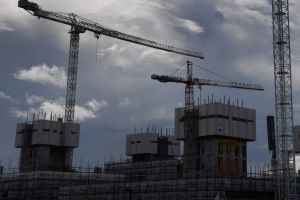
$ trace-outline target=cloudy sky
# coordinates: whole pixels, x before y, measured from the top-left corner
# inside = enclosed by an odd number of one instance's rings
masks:
[[[272,44],[271,1],[267,0],[150,0],[88,0],[84,1],[76,0],[35,0],[44,9],[53,11],[72,12],[111,28],[124,32],[174,46],[204,53],[206,60],[190,59],[194,64],[208,69],[237,82],[254,83],[261,84],[265,88],[265,92],[248,91],[208,87],[202,88],[202,99],[212,94],[217,98],[229,97],[234,100],[244,101],[244,106],[257,109],[257,140],[248,146],[250,164],[268,160],[265,117],[270,114],[274,114],[274,90]],[[81,135],[80,148],[75,151],[75,162],[94,163],[112,158],[117,159],[124,156],[126,134],[138,129],[155,126],[166,128],[173,128],[174,108],[184,104],[184,85],[172,84],[162,84],[149,79],[152,73],[185,76],[184,64],[189,58],[143,47],[103,36],[100,39],[98,44],[92,33],[81,34],[77,94],[76,119],[81,122]],[[66,69],[68,58],[69,36],[68,31],[71,27],[37,18],[17,7],[17,0],[0,0],[0,61],[1,65],[0,82],[0,160],[5,163],[12,162],[17,163],[19,151],[14,148],[15,127],[17,123],[26,120],[27,114],[37,113],[41,111],[63,115],[64,111]],[[300,18],[297,12],[300,8],[300,2],[291,0],[292,57],[293,61],[294,122],[300,125],[300,77],[300,58],[299,54]],[[195,66],[194,73],[197,78],[222,80],[222,79]],[[200,93],[196,88],[196,97]]]

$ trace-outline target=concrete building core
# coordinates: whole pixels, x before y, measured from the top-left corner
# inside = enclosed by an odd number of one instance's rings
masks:
[[[198,137],[217,136],[232,137],[230,138],[240,139],[248,141],[256,141],[256,111],[253,109],[246,108],[232,105],[215,102],[212,103],[204,104],[195,107],[196,110],[198,110],[198,127],[196,128],[198,131]],[[184,140],[184,122],[181,120],[184,116],[184,108],[175,108],[175,135],[176,139],[180,140]]]
[[[80,124],[76,123],[63,123],[61,118],[57,121],[47,120],[35,120],[32,122],[19,123],[17,126],[16,133],[15,147],[21,149],[20,158],[20,171],[22,172],[39,170],[44,171],[68,171],[72,166],[73,149],[78,147],[79,145]]]
[[[239,176],[247,173],[247,141],[256,141],[256,111],[252,109],[241,107],[223,103],[211,102],[212,103],[203,104],[195,107],[196,115],[195,119],[197,127],[195,127],[197,134],[193,155],[193,172],[200,176],[205,175]],[[177,140],[185,141],[184,124],[183,118],[184,116],[184,108],[175,108],[175,136]]]
[[[163,136],[156,133],[138,133],[132,134],[127,135],[126,142],[126,156],[132,156],[132,162],[143,161],[166,160],[172,158],[180,156],[180,146],[179,141],[175,140],[175,136]]]

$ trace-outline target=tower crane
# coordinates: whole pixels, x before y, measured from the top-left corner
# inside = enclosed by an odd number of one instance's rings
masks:
[[[205,85],[212,86],[222,87],[233,88],[241,89],[256,90],[264,90],[260,85],[256,84],[251,84],[232,82],[227,82],[223,81],[211,80],[194,78],[192,80],[192,84],[200,87]],[[169,82],[182,83],[186,84],[188,82],[183,78],[179,77],[175,77],[166,75],[159,75],[153,74],[151,77],[152,79],[157,80],[161,82],[165,83]]]
[[[179,77],[152,74],[150,79],[161,81],[159,82],[166,83],[170,82],[177,83],[181,83],[185,84],[185,99],[184,122],[184,156],[185,162],[184,170],[186,176],[194,175],[196,172],[197,166],[196,162],[197,158],[193,156],[197,156],[197,130],[194,128],[197,122],[196,117],[194,106],[194,91],[193,86],[196,85],[200,87],[205,86],[203,85],[214,86],[232,88],[244,89],[253,90],[264,90],[260,85],[254,84],[249,84],[233,82],[229,82],[210,80],[203,79],[193,78],[192,66],[192,62],[187,61],[187,75],[186,79]]]
[[[297,199],[296,194],[296,183],[295,160],[295,155],[293,129],[293,112],[292,89],[291,55],[290,46],[289,12],[289,0],[272,0],[273,37],[274,68],[275,88],[275,101],[276,149],[277,174],[278,182],[278,191],[279,199],[289,200],[293,200]]]
[[[61,13],[48,11],[41,9],[39,5],[35,3],[31,2],[27,0],[18,0],[18,6],[24,9],[33,15],[37,17],[46,19],[67,25],[71,25],[70,36],[69,63],[68,64],[67,89],[66,97],[65,116],[65,121],[70,122],[74,121],[75,102],[76,94],[77,73],[78,63],[78,59],[80,34],[89,31],[94,33],[96,38],[99,38],[100,35],[104,35],[110,37],[122,40],[140,45],[153,48],[160,50],[197,58],[204,59],[204,57],[202,53],[187,50],[178,48],[163,44],[157,43],[157,42],[127,34],[111,29],[92,21],[79,16],[73,13]]]

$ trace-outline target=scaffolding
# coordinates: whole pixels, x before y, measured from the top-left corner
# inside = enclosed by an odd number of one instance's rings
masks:
[[[167,162],[163,166],[163,161],[154,163],[142,164],[134,164],[126,161],[124,162],[106,163],[110,167],[114,165],[114,171],[105,167],[103,171],[101,167],[91,168],[73,168],[71,172],[61,172],[39,171],[21,173],[16,168],[4,169],[3,175],[0,175],[0,200],[54,200],[83,200],[104,199],[108,200],[119,199],[129,200],[146,199],[187,200],[200,199],[235,199],[247,196],[251,199],[263,199],[270,200],[275,198],[277,180],[269,169],[256,169],[246,174],[233,177],[218,175],[212,176],[205,176],[194,178],[188,178],[181,175],[178,171],[158,170],[152,170],[159,166],[168,169],[168,165],[174,166],[172,162]],[[124,173],[124,168],[127,168],[126,163],[131,166],[133,171],[137,170],[138,173]],[[145,167],[147,171],[140,171]],[[119,170],[117,166],[121,166]]]

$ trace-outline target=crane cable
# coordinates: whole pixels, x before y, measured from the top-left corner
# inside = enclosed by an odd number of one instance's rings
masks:
[[[217,73],[207,69],[199,65],[195,64],[192,65],[199,67],[197,68],[201,68],[201,69],[210,73],[223,79],[228,80],[226,81],[236,82],[234,81],[233,80],[226,77]]]
[[[172,73],[171,72],[171,76],[173,76],[178,72],[184,67],[186,66],[186,63],[183,64]]]
[[[210,70],[208,70],[208,69],[197,64],[194,64],[193,62],[193,66],[195,66],[209,73],[219,77],[225,80],[229,81],[234,82],[234,81],[224,76]],[[202,103],[201,101],[202,99],[202,86],[200,85],[198,85],[199,91],[198,105]]]
[[[235,81],[224,76],[210,70],[206,68],[199,65],[200,64],[194,64],[193,62],[193,66],[195,66],[209,73],[219,77],[223,79],[231,82],[235,82]],[[182,68],[186,66],[186,63],[183,64],[172,73],[171,74],[172,77],[174,75],[181,70]]]
[[[99,57],[98,52],[99,44],[100,34],[96,34],[96,32],[94,35],[97,40],[96,49],[96,64],[98,61],[98,55]]]

